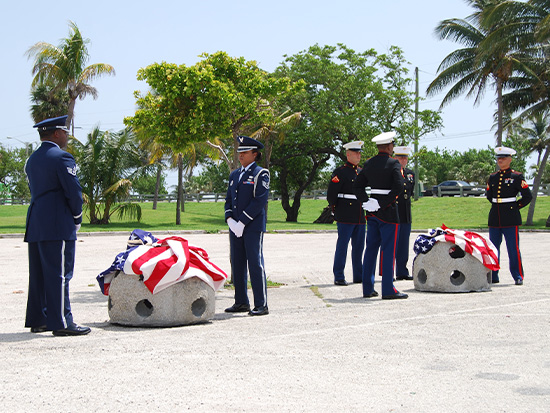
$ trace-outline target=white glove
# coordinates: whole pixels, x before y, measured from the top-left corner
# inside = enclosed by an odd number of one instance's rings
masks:
[[[81,226],[81,224],[75,224],[76,232],[78,232],[80,230]]]
[[[375,212],[379,210],[380,208],[380,206],[376,198],[369,198],[369,200],[368,201],[363,203],[362,205],[363,209],[369,212]]]
[[[227,223],[229,227],[229,228],[234,234],[235,230],[235,225],[238,223],[231,217],[227,219]]]
[[[238,238],[242,237],[245,226],[241,221],[240,221],[235,224],[235,227],[233,231],[236,237]]]

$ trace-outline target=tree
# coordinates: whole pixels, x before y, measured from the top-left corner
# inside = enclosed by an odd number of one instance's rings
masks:
[[[316,179],[331,157],[346,159],[341,144],[360,139],[365,141],[365,156],[375,154],[375,145],[369,140],[382,131],[396,130],[404,143],[410,141],[414,135],[414,95],[407,90],[411,80],[408,76],[404,58],[400,49],[392,47],[387,54],[379,54],[373,49],[358,53],[342,44],[335,46],[323,46],[315,45],[304,51],[289,57],[276,69],[274,76],[289,77],[293,82],[303,78],[306,90],[282,100],[281,105],[290,109],[291,113],[301,113],[302,120],[299,126],[287,132],[284,141],[274,141],[271,162],[276,179],[272,180],[274,188],[280,191],[282,204],[287,216],[286,221],[296,221],[299,212],[301,195]],[[437,129],[441,123],[439,115],[432,111],[422,111],[420,133]]]
[[[4,188],[4,196],[8,193],[15,197],[27,200],[30,200],[30,192],[24,169],[25,163],[28,156],[26,148],[20,148],[12,149],[4,148],[0,143],[0,183]]]
[[[79,169],[78,175],[82,186],[83,196],[90,219],[90,224],[108,224],[112,215],[116,212],[119,217],[135,218],[139,221],[141,217],[141,209],[139,204],[124,202],[130,192],[133,178],[139,175],[140,170],[144,164],[141,154],[138,149],[133,132],[128,128],[118,132],[103,132],[96,127],[87,137],[87,142],[83,144],[75,140],[71,143],[70,151],[74,153]]]
[[[98,95],[97,89],[88,84],[93,80],[103,75],[114,75],[115,71],[112,66],[104,63],[97,63],[86,66],[89,59],[87,47],[89,40],[82,37],[80,31],[75,23],[69,22],[70,30],[68,38],[63,39],[58,47],[45,42],[39,42],[30,47],[26,53],[29,59],[34,59],[32,71],[34,77],[32,83],[33,89],[39,85],[44,84],[57,90],[66,90],[69,97],[67,112],[68,116],[66,126],[72,125],[74,134],[74,110],[77,97],[83,99],[90,94],[95,100]]]
[[[456,18],[444,20],[436,27],[435,33],[441,40],[450,39],[466,46],[452,52],[444,58],[438,69],[438,75],[430,84],[427,89],[428,96],[437,94],[450,85],[451,87],[443,99],[440,108],[445,106],[465,92],[469,98],[475,96],[474,105],[479,103],[488,84],[494,83],[497,97],[497,129],[496,138],[497,146],[502,145],[503,118],[504,114],[503,109],[502,95],[504,87],[514,71],[522,66],[523,51],[506,36],[502,36],[504,28],[509,29],[506,20],[494,20],[484,17],[505,0],[466,0],[476,11],[465,19]],[[494,35],[498,31],[499,35]]]
[[[486,21],[492,22],[502,20],[508,23],[498,34],[498,38],[501,43],[518,45],[523,51],[523,64],[508,81],[510,91],[503,96],[503,106],[511,115],[516,114],[515,123],[532,120],[539,116],[540,120],[544,121],[543,117],[550,109],[550,56],[549,52],[550,30],[550,2],[543,0],[531,0],[527,2],[511,1],[505,2],[494,8],[485,17]],[[543,174],[550,152],[550,143],[544,146],[544,139],[539,142],[539,164],[533,183],[533,199],[530,205],[525,225],[532,225],[536,202]]]
[[[31,91],[31,115],[35,123],[39,122],[46,119],[66,115],[69,99],[68,94],[66,90],[59,90],[45,84],[37,84]]]
[[[138,71],[138,80],[145,80],[154,91],[146,94],[135,93],[138,109],[133,117],[126,118],[125,123],[136,128],[147,127],[155,131],[160,143],[170,146],[175,152],[185,151],[189,143],[208,142],[214,145],[214,140],[219,139],[228,143],[236,149],[236,138],[247,125],[262,124],[272,115],[265,109],[271,104],[284,95],[292,92],[294,87],[288,78],[275,78],[257,67],[256,62],[230,57],[223,51],[211,55],[207,54],[200,55],[203,59],[193,66],[179,65],[167,63],[155,63]],[[235,149],[229,162],[231,170],[238,165]]]

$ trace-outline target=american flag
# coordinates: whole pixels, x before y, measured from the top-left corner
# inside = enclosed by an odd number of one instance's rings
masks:
[[[416,238],[413,249],[416,254],[425,254],[430,251],[434,244],[439,241],[452,243],[458,246],[465,252],[477,259],[487,268],[494,271],[499,270],[498,252],[492,242],[481,235],[477,233],[469,231],[454,230],[447,227],[443,224],[441,228],[434,229],[430,229],[428,234],[421,234]]]
[[[224,283],[227,278],[227,274],[210,261],[208,254],[204,249],[191,245],[183,238],[174,236],[159,240],[151,244],[134,246],[118,254],[111,266],[96,278],[104,295],[108,295],[111,281],[121,271],[126,274],[139,276],[149,290],[154,294],[176,283],[192,277],[198,277],[215,290],[219,289]]]

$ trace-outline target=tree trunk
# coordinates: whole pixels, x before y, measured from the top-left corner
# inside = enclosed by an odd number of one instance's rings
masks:
[[[157,166],[157,172],[155,190],[153,204],[153,210],[157,210],[158,195],[161,181],[162,171],[162,167],[160,163]]]
[[[177,159],[178,171],[178,185],[177,192],[176,215],[176,225],[181,225],[181,204],[183,200],[182,182],[183,164],[182,155],[180,152]]]
[[[497,77],[497,142],[496,140],[497,147],[502,146],[503,121],[503,110],[502,93],[503,83],[501,79]]]
[[[529,206],[527,218],[525,224],[527,226],[533,226],[533,219],[535,208],[536,201],[542,178],[548,158],[550,151],[550,143],[546,147],[544,155],[541,161],[536,175],[533,184],[533,198]]]
[[[328,155],[320,159],[316,158],[315,154],[312,154],[311,157],[313,162],[313,166],[309,173],[308,177],[305,182],[302,183],[297,190],[293,198],[293,204],[290,206],[290,197],[287,180],[288,176],[288,170],[286,165],[282,165],[279,177],[281,189],[281,204],[287,215],[286,220],[288,222],[297,222],[297,219],[301,202],[301,196],[305,190],[313,181],[319,168],[329,159]]]
[[[74,124],[73,120],[74,116],[74,110],[76,102],[76,97],[70,99],[67,112],[68,116],[65,127],[69,128],[72,124],[72,136],[74,136]]]

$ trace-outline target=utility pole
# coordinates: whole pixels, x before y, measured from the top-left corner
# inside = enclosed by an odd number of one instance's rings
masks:
[[[420,189],[419,191],[420,182],[419,184],[418,161],[418,157],[416,156],[418,152],[418,123],[419,101],[419,74],[418,67],[415,67],[415,110],[414,133],[414,151],[415,155],[414,170],[415,177],[414,198],[415,202],[417,199],[418,201]]]

